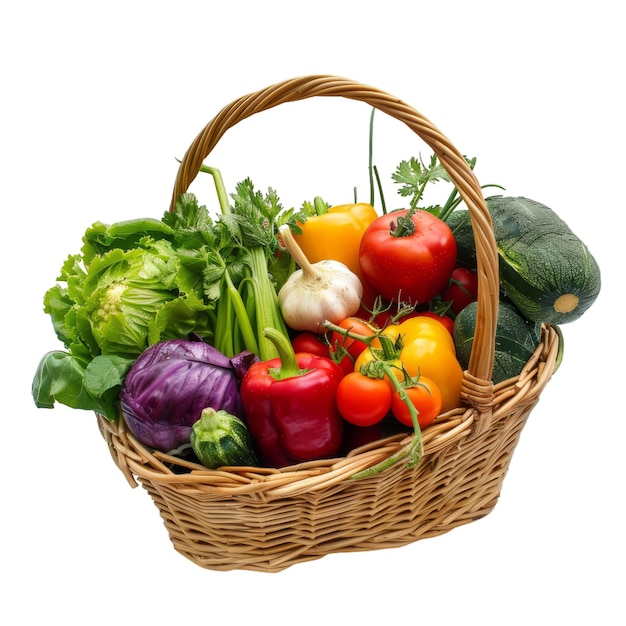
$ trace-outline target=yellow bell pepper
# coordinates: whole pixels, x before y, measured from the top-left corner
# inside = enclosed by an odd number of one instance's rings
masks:
[[[294,233],[294,237],[308,259],[312,264],[327,259],[339,261],[345,265],[355,274],[362,279],[359,263],[359,249],[362,236],[366,229],[378,216],[375,210],[371,205],[364,203],[333,206],[326,211],[307,218],[305,222],[297,222],[302,231],[301,235]]]
[[[461,406],[461,387],[463,376],[462,368],[457,358],[453,340],[449,332],[441,323],[436,320],[425,317],[413,317],[399,324],[398,332],[402,337],[402,346],[399,357],[409,375],[414,377],[419,374],[434,381],[441,391],[443,400],[442,413]]]
[[[406,319],[397,324],[391,325],[385,329],[389,333],[393,333],[394,338],[401,334],[404,344],[416,337],[423,336],[435,339],[440,346],[446,347],[455,354],[456,350],[453,338],[451,334],[443,324],[435,319],[427,316],[417,315]]]

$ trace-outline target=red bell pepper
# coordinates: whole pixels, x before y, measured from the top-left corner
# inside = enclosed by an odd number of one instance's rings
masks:
[[[300,462],[330,457],[337,453],[341,446],[343,434],[343,422],[336,405],[336,389],[343,375],[341,368],[330,359],[309,353],[296,353],[290,343],[271,328],[263,333],[275,344],[280,357],[255,363],[248,369],[241,383],[241,396],[247,424],[262,461],[267,467],[282,467]]]

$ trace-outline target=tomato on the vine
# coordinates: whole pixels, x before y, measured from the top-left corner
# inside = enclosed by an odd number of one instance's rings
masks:
[[[406,387],[404,390],[416,409],[418,414],[418,422],[420,427],[423,428],[431,424],[440,413],[442,408],[442,394],[437,384],[433,381],[425,377],[419,377],[415,383],[411,386]],[[392,393],[391,411],[395,418],[401,423],[407,426],[413,426],[409,408],[397,390]]]
[[[441,299],[445,302],[450,302],[450,309],[456,315],[469,304],[477,299],[478,289],[478,280],[476,272],[470,269],[463,267],[457,267],[452,273],[447,285],[441,293]]]
[[[369,377],[358,372],[351,372],[342,378],[337,388],[336,395],[337,408],[341,416],[348,422],[357,426],[371,426],[381,421],[388,413],[391,407],[392,395],[390,386],[382,379]]]
[[[335,350],[342,349],[348,352],[354,361],[367,346],[363,341],[342,335],[339,331],[332,331],[330,335],[330,344],[331,350]],[[375,325],[361,318],[354,316],[350,316],[341,321],[337,326],[356,334],[368,337],[375,335],[378,329]]]
[[[354,371],[360,373],[365,369],[366,370],[372,366],[370,364],[380,360],[380,356],[371,350],[367,349],[362,352],[357,358],[354,364]],[[404,373],[403,364],[398,357],[394,359],[385,361],[392,373],[398,381],[404,381]],[[390,380],[388,374],[385,373],[382,378],[387,384],[392,391],[394,388],[394,384],[392,380]]]
[[[457,251],[456,241],[450,228],[446,223],[427,211],[418,209],[393,211],[377,218],[367,229],[360,240],[359,261],[362,274],[384,299],[395,302],[399,299],[412,304],[425,303],[441,292],[447,284],[456,263]]]
[[[424,335],[413,338],[405,343],[400,354],[400,358],[408,374],[412,377],[421,376],[431,379],[438,385],[443,397],[443,411],[447,411],[460,406],[463,371],[454,351],[445,342],[438,340],[433,336]],[[441,327],[442,332],[450,336],[445,329]]]

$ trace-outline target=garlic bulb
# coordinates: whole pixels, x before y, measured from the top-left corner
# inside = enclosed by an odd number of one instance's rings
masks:
[[[291,274],[278,293],[279,304],[284,320],[292,329],[302,331],[323,332],[323,325],[326,320],[336,324],[347,317],[355,314],[360,308],[363,288],[360,278],[341,262],[333,260],[324,260],[311,264],[291,233],[288,225],[282,225],[278,230],[286,248],[300,269]]]

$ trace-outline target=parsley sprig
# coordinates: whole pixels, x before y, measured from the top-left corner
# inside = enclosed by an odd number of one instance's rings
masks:
[[[455,186],[443,206],[439,204],[424,206],[420,205],[425,191],[429,183],[435,183],[439,181],[451,182],[450,178],[434,153],[427,164],[421,157],[412,157],[408,160],[402,160],[392,175],[392,181],[400,185],[398,192],[401,197],[410,198],[409,208],[413,210],[419,209],[428,211],[444,221],[462,200]],[[465,158],[472,170],[476,163],[476,158]]]

